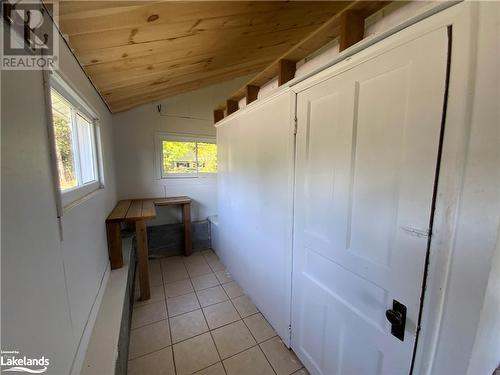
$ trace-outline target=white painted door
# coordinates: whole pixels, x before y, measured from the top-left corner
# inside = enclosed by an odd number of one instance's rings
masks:
[[[447,30],[440,29],[385,52],[299,93],[297,97],[297,114],[298,118],[294,234],[292,316],[292,347],[312,374],[407,374],[410,369],[415,342],[427,248],[442,119],[447,63]],[[403,342],[391,334],[391,325],[386,318],[386,311],[393,307],[393,300],[397,300],[408,308]]]
[[[219,247],[216,251],[235,279],[249,296],[286,344],[290,344],[289,327],[290,323],[292,226],[294,149],[293,122],[293,106],[295,102],[295,95],[290,92],[283,92],[276,96],[267,98],[253,105],[237,115],[225,120],[217,126],[218,156],[218,169],[217,184],[218,191]]]

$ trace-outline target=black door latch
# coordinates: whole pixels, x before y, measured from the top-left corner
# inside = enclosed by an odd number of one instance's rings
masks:
[[[387,319],[392,325],[391,331],[392,335],[393,335],[402,341],[404,341],[404,335],[406,320],[406,306],[402,304],[396,300],[393,300],[393,308],[386,310],[385,314]]]

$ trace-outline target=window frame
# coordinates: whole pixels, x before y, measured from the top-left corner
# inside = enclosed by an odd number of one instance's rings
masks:
[[[95,180],[62,190],[58,182],[58,192],[60,196],[63,209],[70,207],[85,197],[104,187],[102,159],[101,155],[100,130],[99,120],[95,113],[86,103],[78,93],[69,86],[64,79],[51,71],[50,78],[49,96],[50,106],[52,112],[52,101],[51,90],[55,90],[68,104],[71,108],[71,128],[74,135],[72,138],[72,146],[74,154],[75,172],[78,181],[81,181],[81,175],[80,154],[78,137],[79,137],[76,123],[78,114],[80,116],[91,125],[91,140],[92,158]],[[55,148],[55,135],[52,133],[52,141]],[[53,128],[54,124],[51,111],[52,125],[50,124]],[[56,167],[58,180],[59,178],[59,172]]]
[[[163,166],[163,141],[186,142],[205,143],[209,143],[217,145],[216,138],[215,136],[173,133],[157,132],[155,135],[155,155],[156,165],[155,167],[157,179],[161,180],[178,179],[190,179],[207,178],[216,176],[218,172],[199,172],[197,167],[197,173],[164,173]],[[196,151],[196,162],[199,154]]]

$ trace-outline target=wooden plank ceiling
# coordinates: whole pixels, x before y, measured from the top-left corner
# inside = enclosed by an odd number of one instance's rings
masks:
[[[112,1],[61,1],[60,6],[59,26],[81,64],[113,112],[123,111],[145,103],[260,71],[348,5],[350,1],[295,1],[291,2],[275,1],[190,2]]]

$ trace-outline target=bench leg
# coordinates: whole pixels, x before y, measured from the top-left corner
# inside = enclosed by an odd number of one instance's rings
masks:
[[[182,209],[182,214],[184,229],[184,242],[185,246],[184,251],[184,255],[187,256],[191,255],[192,251],[192,239],[191,216],[191,205],[189,204],[183,204]]]
[[[136,224],[137,257],[139,275],[140,291],[140,300],[146,300],[150,299],[150,291],[149,270],[148,251],[147,238],[147,234],[145,221],[137,221]]]
[[[108,249],[111,269],[121,268],[123,265],[122,244],[120,223],[114,222],[106,223],[108,244]]]

